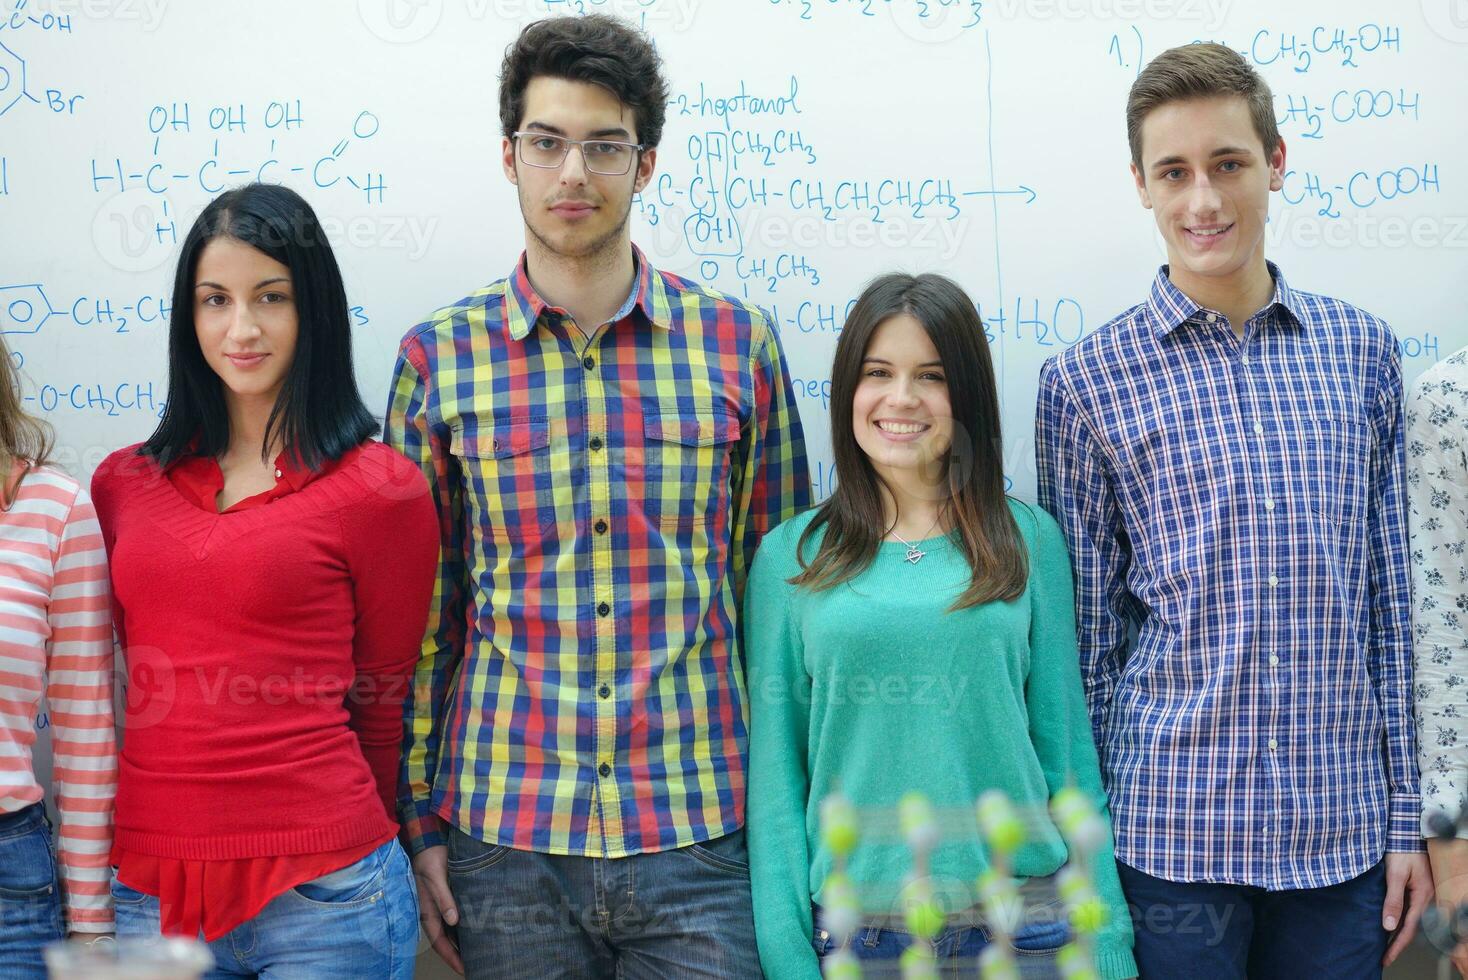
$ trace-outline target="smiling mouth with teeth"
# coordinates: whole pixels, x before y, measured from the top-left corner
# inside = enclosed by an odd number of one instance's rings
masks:
[[[902,423],[886,421],[880,421],[876,423],[878,428],[894,434],[914,434],[926,430],[929,426],[923,423]]]
[[[1208,230],[1191,228],[1186,229],[1192,234],[1203,237],[1212,237],[1223,234],[1231,229],[1234,226],[1232,224],[1220,228],[1206,229]]]

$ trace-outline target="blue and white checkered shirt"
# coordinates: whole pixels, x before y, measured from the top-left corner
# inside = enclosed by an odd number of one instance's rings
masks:
[[[1414,737],[1400,361],[1395,339],[1384,322],[1339,300],[1292,290],[1271,263],[1276,293],[1236,338],[1225,316],[1192,303],[1160,270],[1148,299],[1044,364],[1036,422],[1040,499],[1066,532],[1075,574],[1081,664],[1116,833],[1117,859],[1165,880],[1240,883],[1274,890],[1328,886],[1358,876],[1391,851],[1421,851]]]

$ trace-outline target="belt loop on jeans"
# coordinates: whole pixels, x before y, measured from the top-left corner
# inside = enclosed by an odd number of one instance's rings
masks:
[[[879,926],[869,926],[865,928],[862,938],[862,943],[869,948],[875,948],[879,942],[882,930]]]

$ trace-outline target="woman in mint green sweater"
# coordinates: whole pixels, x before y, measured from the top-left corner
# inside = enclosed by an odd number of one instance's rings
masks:
[[[1004,791],[1027,817],[1029,840],[1011,859],[1023,895],[1054,893],[1051,877],[1071,856],[1045,809],[1050,796],[1067,785],[1077,786],[1107,812],[1077,660],[1071,574],[1061,532],[1045,512],[1004,496],[998,397],[982,326],[971,301],[955,283],[938,276],[889,275],[872,282],[853,307],[838,342],[832,380],[832,440],[839,485],[827,503],[778,527],[761,544],[746,591],[743,626],[751,714],[748,837],[759,954],[768,980],[818,978],[820,957],[834,947],[820,907],[834,859],[817,826],[822,800],[838,789],[862,814],[862,835],[845,868],[861,899],[862,925],[849,946],[873,975],[913,941],[903,926],[903,888],[913,867],[909,848],[895,827],[898,802],[910,790],[924,794],[934,805],[942,835],[929,860],[930,880],[948,915],[935,949],[946,970],[961,967],[969,977],[989,936],[975,884],[988,863],[974,816],[974,802],[990,788]],[[1105,980],[1135,976],[1131,931],[1108,839],[1091,862],[1096,889],[1112,914],[1095,947]],[[1039,905],[1013,935],[1023,976],[1056,976],[1054,953],[1068,939],[1065,918],[1053,905]]]

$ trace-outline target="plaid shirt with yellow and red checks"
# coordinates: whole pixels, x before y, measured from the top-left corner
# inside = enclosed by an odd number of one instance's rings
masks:
[[[444,820],[483,841],[554,854],[613,857],[684,846],[732,832],[743,824],[748,716],[737,617],[747,572],[762,534],[811,503],[803,436],[781,348],[769,319],[754,307],[653,268],[635,248],[636,279],[622,310],[586,338],[565,312],[536,296],[522,257],[513,274],[432,315],[402,340],[385,428],[385,442],[420,464],[434,494],[441,519],[440,569],[412,696],[408,700],[400,815],[414,851],[443,842]]]

